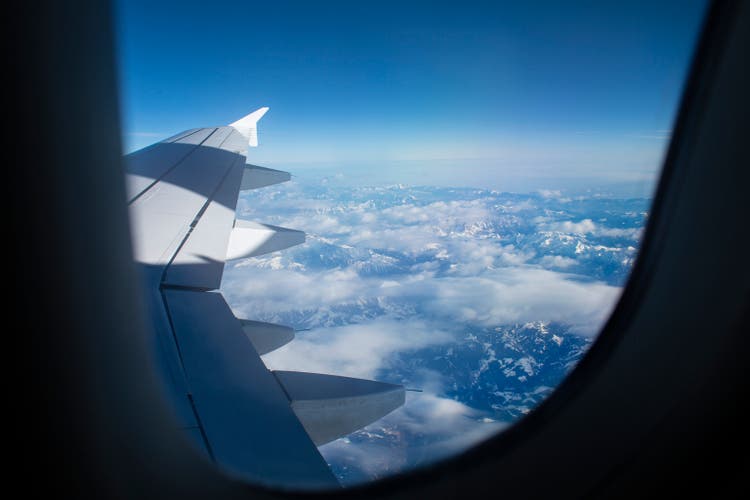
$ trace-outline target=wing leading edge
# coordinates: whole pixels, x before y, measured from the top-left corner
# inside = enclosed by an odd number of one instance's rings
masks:
[[[346,435],[382,417],[404,403],[403,386],[343,377],[297,372],[270,372],[259,357],[293,340],[292,328],[235,317],[218,289],[226,260],[254,256],[280,250],[304,242],[304,232],[234,218],[240,190],[255,189],[289,180],[289,173],[246,164],[247,148],[257,146],[257,122],[269,109],[262,108],[227,126],[189,130],[125,157],[128,197],[135,260],[143,273],[146,304],[152,321],[156,363],[181,426],[207,455],[229,473],[264,484],[303,488],[339,486],[316,446]]]

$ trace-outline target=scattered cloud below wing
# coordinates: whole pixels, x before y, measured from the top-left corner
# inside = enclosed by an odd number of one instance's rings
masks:
[[[354,264],[346,268],[311,272],[302,270],[255,268],[243,280],[233,276],[224,282],[223,289],[238,316],[277,322],[286,314],[296,311],[303,312],[303,327],[338,326],[328,331],[328,342],[334,343],[350,334],[349,345],[368,345],[368,337],[377,338],[380,334],[384,343],[392,340],[386,330],[398,330],[406,338],[421,339],[429,317],[432,330],[438,321],[450,329],[459,324],[472,324],[486,327],[535,321],[558,322],[570,325],[574,332],[587,336],[594,335],[609,313],[622,289],[597,281],[583,280],[580,276],[524,265],[483,270],[479,275],[458,274],[441,276],[429,269],[402,276],[397,280],[360,276]],[[333,363],[339,354],[345,359],[348,354],[344,351],[328,357],[322,349],[309,358]],[[369,328],[373,311],[386,318]],[[296,340],[288,349],[300,348],[306,343]],[[359,324],[348,330],[340,325],[353,322]],[[433,338],[442,338],[439,333],[432,331]],[[317,338],[318,334],[308,333],[309,338]]]
[[[408,393],[406,405],[384,418],[348,437],[334,441],[320,448],[321,453],[328,462],[334,464],[345,484],[355,484],[366,480],[377,479],[405,469],[423,466],[464,451],[473,445],[503,430],[508,424],[487,418],[475,410],[457,401],[427,394]],[[419,446],[414,446],[415,441],[419,441]]]
[[[541,228],[548,231],[554,231],[571,234],[582,234],[580,235],[591,234],[601,236],[617,238],[625,238],[638,241],[642,233],[642,228],[610,228],[596,223],[591,219],[587,218],[578,222],[566,221],[542,225]]]
[[[620,293],[620,288],[597,282],[581,281],[575,276],[533,267],[522,266],[497,269],[485,273],[479,277],[441,278],[423,284],[423,302],[427,311],[432,315],[487,326],[501,325],[537,321],[556,322],[570,325],[574,332],[587,336],[595,335]]]
[[[264,361],[269,369],[305,371],[334,374],[362,378],[376,378],[379,371],[386,369],[394,354],[455,341],[454,335],[446,331],[442,331],[422,320],[415,319],[399,321],[389,318],[378,318],[366,323],[329,328],[322,328],[299,333],[295,341],[278,350],[264,356]]]
[[[625,201],[601,204],[593,197],[570,197],[559,190],[542,190],[525,196],[485,190],[396,186],[343,189],[323,184],[308,185],[294,182],[243,195],[238,206],[241,217],[307,231],[307,244],[284,251],[227,264],[221,290],[238,317],[286,324],[301,329],[295,341],[263,357],[268,368],[326,373],[406,384],[425,392],[407,394],[407,404],[364,429],[322,447],[321,451],[345,485],[377,478],[457,453],[503,429],[516,414],[525,414],[555,383],[541,378],[543,354],[508,350],[506,334],[532,335],[553,350],[561,346],[571,356],[554,360],[565,371],[574,364],[606,319],[617,298],[634,258],[647,207]],[[462,400],[456,375],[442,369],[455,361],[476,386],[474,395]],[[460,346],[477,358],[455,359]],[[515,387],[526,380],[538,380],[538,386]],[[494,403],[511,410],[498,414]],[[548,333],[547,324],[562,325]]]

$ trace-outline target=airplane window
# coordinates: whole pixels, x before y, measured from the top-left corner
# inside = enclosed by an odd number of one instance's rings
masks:
[[[166,237],[167,259],[156,238],[136,245],[138,251],[159,255],[143,265],[147,274],[156,268],[169,321],[170,335],[155,340],[157,362],[176,401],[189,393],[184,428],[220,467],[224,456],[246,456],[237,432],[214,430],[234,405],[212,397],[209,379],[195,373],[206,366],[204,332],[223,324],[219,314],[198,316],[185,288],[224,297],[252,349],[271,377],[252,380],[242,402],[273,386],[303,425],[307,445],[285,436],[280,416],[263,433],[294,449],[308,446],[343,487],[374,480],[453,456],[513,425],[551,394],[589,349],[619,297],[634,264],[706,2],[692,1],[602,3],[568,2],[421,3],[273,2],[235,5],[228,9],[206,9],[204,3],[121,0],[117,5],[120,82],[125,150],[134,179],[131,216],[135,228],[155,219],[151,211],[160,183],[199,200],[181,226],[180,245]],[[236,221],[204,240],[229,247],[220,286],[185,285],[185,276],[224,261],[194,249],[216,211],[211,202],[225,195],[234,171],[228,166],[209,189],[195,184],[234,135],[250,143],[236,207]],[[290,476],[251,471],[264,469],[232,460],[225,468],[239,476],[274,485],[307,486]],[[143,167],[146,160],[164,165],[155,175]],[[178,173],[190,167],[196,173],[179,185]],[[243,252],[242,234],[254,238],[254,248]],[[171,136],[161,148],[141,149]]]

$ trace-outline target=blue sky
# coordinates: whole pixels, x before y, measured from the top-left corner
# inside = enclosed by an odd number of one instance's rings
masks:
[[[395,182],[418,183],[431,175],[436,184],[477,185],[523,189],[534,186],[518,179],[543,179],[536,187],[554,187],[591,178],[613,182],[652,183],[672,122],[705,5],[705,1],[653,2],[242,2],[208,5],[204,2],[149,2],[136,0],[117,3],[122,112],[126,153],[188,128],[226,124],[263,105],[272,108],[260,125],[260,144],[248,161],[312,176],[338,172],[352,183]]]

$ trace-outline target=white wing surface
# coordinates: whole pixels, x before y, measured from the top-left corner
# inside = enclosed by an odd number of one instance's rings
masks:
[[[240,189],[255,189],[289,180],[288,173],[247,164],[247,149],[258,144],[257,123],[269,108],[261,108],[229,126],[192,129],[126,156],[128,198],[135,260],[144,276],[144,293],[153,329],[153,340],[158,369],[162,372],[168,395],[178,416],[177,422],[210,458],[233,475],[266,484],[290,487],[335,487],[339,485],[316,446],[347,434],[370,423],[404,404],[404,387],[344,377],[294,372],[270,372],[259,356],[294,340],[292,328],[235,317],[218,290],[226,260],[270,253],[304,242],[304,232],[234,218]]]

